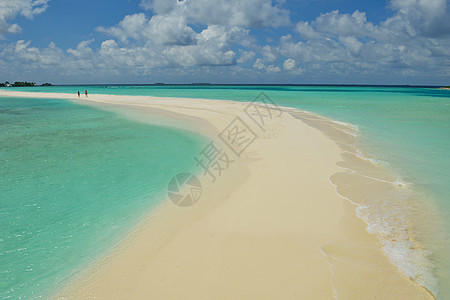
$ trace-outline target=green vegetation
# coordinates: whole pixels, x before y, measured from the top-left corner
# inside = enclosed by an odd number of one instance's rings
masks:
[[[17,82],[17,81],[13,84],[11,85],[14,87],[18,87],[31,86],[35,86],[35,83],[33,82]]]
[[[23,81],[25,82],[19,82],[17,81],[12,84],[11,84],[7,81],[3,83],[0,83],[0,87],[24,87],[35,86],[37,85],[33,82],[29,82]],[[54,86],[50,83],[45,83],[40,86]]]

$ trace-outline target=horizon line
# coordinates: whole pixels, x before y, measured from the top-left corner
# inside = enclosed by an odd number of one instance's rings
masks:
[[[151,83],[147,84],[133,83],[95,83],[59,84],[52,84],[52,86],[116,86],[326,86],[333,87],[331,86],[340,87],[407,87],[430,88],[434,88],[445,87],[445,85],[421,85],[413,84],[415,85],[407,84],[342,84],[296,84],[290,83],[286,84],[272,83],[249,83],[243,84],[221,83],[164,83]],[[42,85],[36,85],[33,87],[38,87]],[[22,86],[26,88],[31,86]]]

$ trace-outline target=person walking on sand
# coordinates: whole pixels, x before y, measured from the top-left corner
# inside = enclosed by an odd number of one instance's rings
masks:
[[[85,91],[85,97],[87,98],[88,97],[88,93],[86,89]]]
[[[80,98],[80,91],[78,91],[78,98]]]

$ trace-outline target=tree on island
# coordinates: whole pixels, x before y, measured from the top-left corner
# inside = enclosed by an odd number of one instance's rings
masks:
[[[26,87],[31,86],[35,86],[35,83],[33,82],[17,82],[17,81],[13,84],[11,85],[14,87],[23,87],[28,86]]]
[[[0,83],[0,87],[10,87],[8,86],[17,87],[23,87],[36,86],[34,82],[25,82],[27,81],[22,82],[16,81],[15,83],[11,84],[7,81],[3,83]],[[40,86],[54,86],[50,83],[44,83]]]

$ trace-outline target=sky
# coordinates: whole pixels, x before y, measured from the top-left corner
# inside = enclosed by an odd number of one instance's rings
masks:
[[[56,84],[117,84],[185,83],[206,82],[210,83],[345,84],[377,84],[450,85],[450,14],[448,8],[450,0],[380,0],[372,1],[350,0],[114,0],[0,0],[0,82],[31,81],[38,83],[50,82]]]

